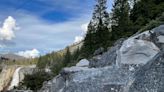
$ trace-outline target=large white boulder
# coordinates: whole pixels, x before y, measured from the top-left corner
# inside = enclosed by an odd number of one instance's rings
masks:
[[[153,42],[149,41],[149,37],[150,35],[148,31],[147,31],[145,32],[144,32],[140,34],[133,37],[128,38],[126,41],[124,41],[119,51],[118,52],[119,56],[118,54],[119,57],[116,59],[119,61],[116,61],[122,64],[145,64],[149,61],[160,51],[159,49]]]
[[[85,67],[89,66],[89,61],[87,59],[83,59],[79,61],[76,65],[78,67]]]

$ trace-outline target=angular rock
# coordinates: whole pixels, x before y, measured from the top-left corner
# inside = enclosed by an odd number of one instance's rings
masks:
[[[98,55],[103,53],[104,52],[104,48],[102,47],[98,49],[94,52],[94,55]]]
[[[123,39],[118,40],[114,45],[113,47],[109,48],[109,50],[101,55],[96,56],[91,59],[90,62],[89,66],[92,67],[101,67],[110,66],[116,63],[117,51],[118,50],[119,50],[122,44],[125,39],[121,38]]]
[[[158,35],[164,35],[164,25],[160,25],[160,26],[153,29],[154,32]]]
[[[125,68],[120,69],[109,66],[108,67],[98,68],[77,67],[65,68],[61,74],[56,77],[51,81],[52,85],[46,86],[39,91],[41,92],[123,92],[126,88],[125,86],[132,77],[133,74],[127,69]]]

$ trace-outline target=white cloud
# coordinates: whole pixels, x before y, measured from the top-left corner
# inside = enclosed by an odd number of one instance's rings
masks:
[[[15,36],[14,32],[17,28],[16,25],[16,20],[12,17],[10,16],[6,19],[5,20],[3,24],[2,28],[0,28],[0,40],[12,40]]]
[[[84,23],[86,24],[82,24],[81,28],[83,32],[84,30],[84,33],[86,33],[88,29],[88,23]]]
[[[46,21],[39,17],[34,15],[27,15],[27,14],[23,12],[24,13],[19,13],[19,15],[15,16],[17,20],[16,21],[16,22],[23,31],[16,32],[15,35],[16,38],[12,40],[10,40],[16,44],[13,46],[8,47],[8,44],[6,48],[2,49],[2,51],[4,51],[8,50],[11,52],[17,53],[17,52],[21,51],[30,50],[33,48],[34,48],[38,49],[41,53],[40,55],[53,51],[56,51],[65,48],[67,45],[72,44],[74,43],[75,39],[74,37],[76,36],[80,36],[85,33],[81,30],[81,25],[87,23],[90,18],[88,14],[85,14],[78,17],[75,17],[71,18],[67,21],[60,22],[54,23],[47,21]]]
[[[36,49],[31,50],[21,51],[15,54],[28,58],[32,58],[39,57],[40,56],[40,52]]]
[[[74,41],[75,43],[78,42],[82,41],[84,38],[83,36],[76,36]]]
[[[82,33],[81,31],[81,36],[75,36],[74,44],[75,43],[82,41],[84,39],[84,35],[87,33],[88,27],[88,23],[84,23],[86,24],[82,24],[81,27]]]

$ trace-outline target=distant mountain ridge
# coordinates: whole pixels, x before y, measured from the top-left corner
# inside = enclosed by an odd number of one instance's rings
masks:
[[[5,59],[14,60],[20,60],[25,59],[25,57],[17,55],[13,53],[8,53],[6,54],[0,54],[0,59],[7,58]]]

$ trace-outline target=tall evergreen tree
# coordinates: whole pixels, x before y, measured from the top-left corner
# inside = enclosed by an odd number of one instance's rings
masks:
[[[111,34],[115,34],[116,38],[115,36],[115,39],[119,38],[118,36],[122,37],[126,36],[130,33],[129,28],[130,24],[131,24],[129,16],[130,7],[128,1],[129,0],[114,0],[114,3],[112,11],[112,29],[113,33]]]
[[[67,47],[67,49],[65,50],[67,50],[65,54],[63,62],[63,66],[67,66],[71,61],[71,53],[69,49],[69,47]]]
[[[107,48],[107,47],[109,40],[110,35],[109,28],[109,22],[110,24],[109,15],[107,11],[106,12],[107,7],[106,6],[107,0],[97,0],[97,4],[95,6],[92,18],[88,26],[88,31],[84,40],[83,51],[84,54],[86,54],[82,56],[87,57],[88,57],[88,56],[93,54],[95,50],[101,47]]]
[[[102,24],[105,26],[109,27],[109,26],[110,21],[109,14],[106,10],[107,8],[106,3],[107,5],[107,0],[96,0],[97,2],[96,6],[95,4],[93,15],[91,21],[92,26],[94,26],[95,30],[98,26],[99,21],[100,23],[100,18],[102,20]]]

